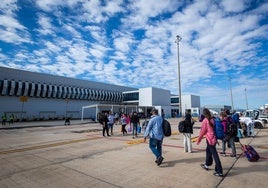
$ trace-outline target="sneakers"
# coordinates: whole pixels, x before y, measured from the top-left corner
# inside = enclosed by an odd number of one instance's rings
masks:
[[[216,172],[212,175],[219,177],[223,177],[223,174],[218,172]]]
[[[158,166],[162,164],[162,161],[165,159],[161,156],[157,158],[159,159],[156,160]]]
[[[220,152],[220,155],[225,157],[226,155],[226,153],[224,152]]]
[[[236,157],[236,155],[235,154],[231,154],[230,157]]]
[[[201,167],[206,170],[210,170],[209,169],[207,165],[202,163],[203,164],[200,164]]]

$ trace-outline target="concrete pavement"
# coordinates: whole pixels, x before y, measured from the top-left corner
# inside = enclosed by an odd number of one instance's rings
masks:
[[[223,178],[213,176],[214,163],[209,171],[204,170],[199,166],[205,159],[205,139],[198,147],[193,139],[193,153],[183,153],[183,136],[177,132],[178,119],[169,119],[172,126],[173,132],[172,136],[164,139],[163,150],[164,161],[159,167],[155,164],[153,155],[149,149],[148,143],[143,143],[141,134],[138,138],[132,139],[132,135],[122,136],[120,129],[120,125],[115,125],[114,135],[110,137],[103,137],[101,131],[101,126],[97,123],[93,123],[86,121],[75,120],[71,121],[71,126],[63,126],[64,121],[30,122],[16,123],[8,127],[0,127],[0,187],[95,187],[99,188],[106,187],[160,187],[223,187],[221,188],[230,187],[267,187],[268,183],[268,130],[267,126],[263,129],[256,129],[257,136],[253,138],[251,137],[241,139],[241,144],[252,144],[262,158],[257,162],[249,162],[241,153],[240,145],[237,143],[237,158],[228,157],[220,157],[224,171],[225,177]],[[194,131],[193,138],[197,136],[200,129],[200,123],[194,124]],[[232,151],[229,148],[227,152]]]

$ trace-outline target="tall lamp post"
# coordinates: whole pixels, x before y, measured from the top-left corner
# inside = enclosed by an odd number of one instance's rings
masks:
[[[245,87],[245,94],[246,104],[246,108],[248,111],[248,105],[247,92],[246,88]]]
[[[231,103],[232,105],[232,111],[234,111],[233,100],[232,90],[231,77],[229,77],[230,87]]]
[[[178,59],[178,82],[179,86],[178,84],[179,88],[178,86],[179,90],[179,114],[181,117],[182,113],[182,106],[181,101],[182,103],[181,96],[181,85],[180,70],[180,65],[179,50],[179,42],[183,39],[178,35],[175,37],[177,38],[175,42],[176,43],[177,43]]]

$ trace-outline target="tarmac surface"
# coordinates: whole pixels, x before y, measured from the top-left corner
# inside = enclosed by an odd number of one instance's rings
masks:
[[[0,126],[0,188],[14,188],[18,187],[33,188],[53,187],[58,188],[74,187],[115,188],[121,187],[130,188],[134,187],[149,188],[189,188],[195,187],[204,188],[212,188],[216,187],[223,188],[253,188],[268,187],[268,128],[267,124],[263,129],[255,129],[256,137],[248,137],[240,139],[242,144],[249,144],[253,146],[262,158],[257,162],[250,162],[243,156],[240,144],[236,142],[237,158],[220,156],[225,176],[223,178],[214,176],[214,163],[208,171],[201,168],[199,164],[204,163],[206,143],[204,138],[199,146],[195,144],[195,137],[199,134],[200,128],[200,122],[194,124],[194,134],[192,135],[193,149],[193,153],[184,153],[183,144],[183,135],[179,133],[177,127],[179,121],[178,117],[173,119],[168,119],[172,126],[173,134],[169,137],[165,137],[163,144],[163,153],[164,161],[159,167],[154,163],[155,159],[148,145],[148,140],[144,144],[142,132],[137,138],[133,139],[130,133],[124,137],[120,131],[121,125],[114,125],[114,134],[110,137],[102,137],[102,128],[98,123],[94,123],[87,121],[71,120],[71,126],[64,126],[64,121],[21,122],[17,122],[12,125]],[[231,150],[229,147],[226,153],[230,155]],[[221,150],[221,145],[217,146],[219,153]]]

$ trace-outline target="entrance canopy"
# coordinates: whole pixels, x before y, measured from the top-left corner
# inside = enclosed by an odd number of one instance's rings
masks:
[[[126,105],[108,104],[93,104],[95,105],[83,106],[82,109],[82,114],[81,121],[83,121],[84,117],[84,110],[87,109],[95,109],[95,120],[97,123],[97,116],[100,111],[101,113],[101,110],[108,110],[113,112],[114,113],[116,111],[124,113],[128,113],[136,111],[137,112],[142,112],[147,113],[148,108],[149,110],[153,108],[153,106],[146,106],[130,105]]]

